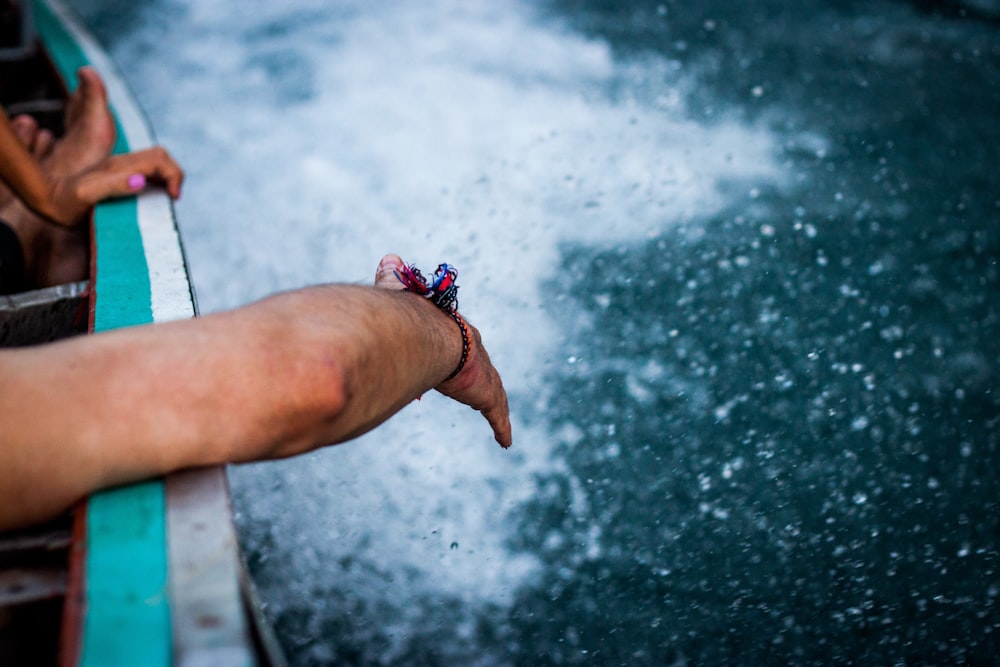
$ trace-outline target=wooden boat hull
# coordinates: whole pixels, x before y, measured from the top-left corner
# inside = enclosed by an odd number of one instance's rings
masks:
[[[46,600],[62,598],[59,663],[84,666],[197,664],[226,665],[282,664],[282,658],[253,599],[253,592],[242,564],[232,520],[224,467],[188,471],[96,494],[74,509],[71,535],[67,536],[65,522],[52,528],[69,556],[68,570],[53,569],[48,579],[38,579],[33,589]],[[197,303],[191,286],[171,202],[164,193],[148,192],[138,197],[101,204],[94,211],[91,281],[62,289],[71,309],[86,297],[90,332],[197,316]],[[85,64],[96,68],[105,82],[118,128],[115,152],[127,152],[155,145],[150,127],[114,64],[68,9],[59,0],[36,0],[25,8],[32,13],[34,30],[62,81],[74,83],[76,70]],[[54,294],[32,294],[8,299],[8,311],[30,318],[25,302],[52,299]],[[4,572],[0,572],[0,635],[4,617],[18,603],[3,605]],[[9,539],[25,547],[32,538],[19,535]],[[18,560],[5,561],[0,541],[0,569]],[[12,325],[14,339],[23,325]]]

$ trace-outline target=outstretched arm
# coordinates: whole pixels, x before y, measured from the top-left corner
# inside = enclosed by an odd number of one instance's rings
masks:
[[[286,457],[352,438],[380,424],[419,395],[433,387],[485,414],[500,445],[510,446],[511,436],[506,394],[475,329],[471,328],[474,349],[461,374],[442,384],[459,362],[463,343],[455,322],[428,302],[411,294],[349,284],[308,288],[271,297],[244,308],[185,321],[120,330],[27,349],[0,351],[0,423],[4,424],[0,456],[0,530],[52,517],[92,491],[195,466]]]

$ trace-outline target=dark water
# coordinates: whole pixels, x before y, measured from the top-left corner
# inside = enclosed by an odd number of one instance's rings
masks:
[[[636,74],[584,92],[592,100],[656,109],[678,70],[694,82],[682,106],[687,119],[710,134],[732,122],[764,128],[778,139],[777,162],[790,178],[723,184],[724,206],[681,211],[662,201],[656,185],[629,200],[654,224],[621,243],[562,233],[554,265],[519,269],[542,283],[544,315],[556,324],[558,357],[542,365],[545,401],[515,375],[509,381],[520,427],[551,435],[551,464],[530,471],[533,495],[504,508],[504,549],[537,564],[499,597],[473,602],[475,590],[422,597],[416,568],[388,566],[365,546],[335,557],[324,552],[330,534],[308,532],[338,510],[333,501],[275,511],[285,496],[320,497],[329,479],[307,486],[301,472],[268,486],[275,467],[235,484],[243,540],[272,619],[294,664],[997,664],[1000,653],[1000,266],[1000,6],[994,2],[806,1],[601,2],[536,2],[536,24],[607,45],[615,63],[636,64]],[[156,124],[171,139],[202,147],[216,162],[199,166],[195,149],[188,156],[198,177],[209,178],[224,152],[156,106],[175,89],[139,82]],[[290,51],[277,51],[269,75],[296,105],[320,86]],[[141,8],[119,13],[96,1],[89,15],[107,39],[144,21]],[[195,279],[204,304],[233,286],[198,265],[205,231],[192,227]],[[243,39],[305,30],[336,10],[314,8]],[[586,204],[588,219],[614,230],[622,215],[597,193]],[[152,15],[165,26],[173,12],[197,28],[198,11],[162,2]],[[394,503],[377,500],[371,526],[393,526]],[[625,179],[623,166],[608,159],[608,180]],[[363,585],[367,573],[386,584],[377,595]],[[677,106],[665,101],[662,122],[674,123]],[[299,530],[305,544],[284,545]],[[234,300],[254,297],[259,283]],[[208,66],[187,66],[192,78]],[[254,505],[264,495],[270,514]]]
[[[572,470],[586,484],[575,492],[555,473],[526,508],[517,546],[540,551],[547,566],[542,585],[522,592],[508,620],[517,663],[995,664],[1000,651],[1000,488],[998,484],[1000,183],[994,166],[1000,153],[1000,35],[995,22],[922,13],[907,4],[886,2],[627,3],[565,2],[551,7],[585,32],[606,38],[625,57],[646,51],[702,68],[702,114],[737,111],[786,131],[813,129],[832,140],[821,154],[790,143],[783,154],[798,178],[788,191],[761,191],[700,225],[696,239],[681,225],[643,243],[611,249],[570,243],[563,250],[563,273],[552,282],[553,314],[587,308],[593,325],[566,343],[579,362],[571,371],[552,375],[559,399],[538,419],[578,425],[580,436],[561,450]],[[573,492],[582,493],[589,512],[580,517],[565,513]],[[600,528],[601,555],[586,552],[594,520]]]

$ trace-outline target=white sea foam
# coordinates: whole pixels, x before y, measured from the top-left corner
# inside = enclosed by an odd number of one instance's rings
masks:
[[[620,62],[605,42],[583,37],[519,4],[477,2],[361,3],[331,11],[327,2],[189,2],[121,43],[115,50],[153,119],[158,136],[187,167],[189,179],[178,213],[203,311],[232,307],[273,291],[323,281],[367,281],[382,253],[392,251],[430,271],[442,260],[459,267],[462,310],[479,326],[513,398],[515,446],[506,453],[491,443],[487,426],[472,412],[431,394],[361,441],[286,462],[242,467],[233,475],[245,526],[270,524],[277,557],[288,558],[287,585],[263,591],[272,608],[298,604],[321,578],[400,609],[430,592],[503,603],[534,569],[530,555],[513,556],[506,545],[508,516],[533,490],[532,473],[558,467],[550,446],[561,436],[524,417],[525,409],[545,398],[544,375],[550,365],[564,363],[563,343],[574,336],[547,319],[540,284],[558,268],[560,242],[622,244],[710,214],[725,205],[731,183],[780,181],[776,141],[766,129],[721,119],[699,124],[686,116],[683,101],[691,84],[678,69],[655,59]],[[347,556],[369,568],[335,572],[332,564]]]

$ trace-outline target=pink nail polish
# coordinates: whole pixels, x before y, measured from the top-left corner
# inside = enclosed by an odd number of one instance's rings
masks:
[[[144,188],[146,184],[146,179],[144,175],[139,173],[131,175],[128,179],[128,184],[130,188],[134,191],[140,190]]]

